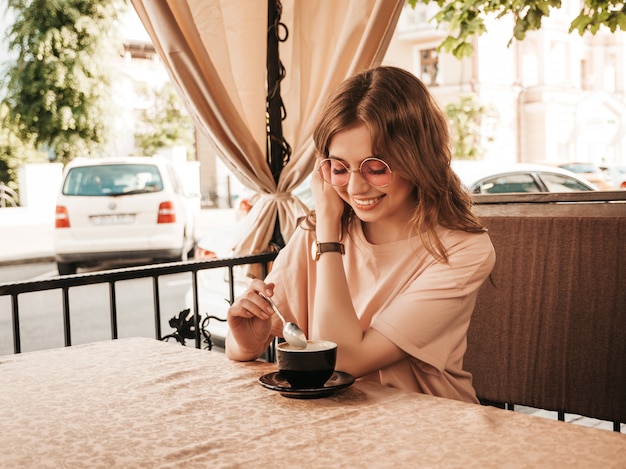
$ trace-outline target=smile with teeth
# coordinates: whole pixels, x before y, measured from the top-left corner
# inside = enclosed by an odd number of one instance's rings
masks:
[[[355,205],[364,207],[373,205],[380,201],[383,197],[384,196],[380,196],[378,197],[366,199],[358,199],[354,198],[352,199]]]

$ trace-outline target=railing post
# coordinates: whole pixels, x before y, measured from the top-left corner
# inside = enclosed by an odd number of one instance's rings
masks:
[[[229,305],[232,305],[234,301],[235,297],[234,288],[234,267],[229,265],[228,269],[229,289]]]
[[[110,310],[111,332],[111,339],[118,339],[117,315],[115,282],[111,281],[109,284],[109,294]]]
[[[193,293],[193,309],[195,333],[195,344],[196,348],[201,349],[200,317],[199,308],[199,304],[197,290],[197,271],[194,270],[192,273]]]
[[[155,336],[158,340],[162,340],[162,334],[160,321],[161,319],[160,301],[159,284],[159,277],[156,275],[152,276],[153,286],[153,298],[155,318]]]
[[[19,319],[18,294],[12,294],[11,297],[12,315],[13,335],[14,349],[14,353],[21,353],[21,349],[20,328]]]
[[[64,336],[65,346],[71,346],[71,330],[70,317],[69,294],[69,287],[65,286],[61,288],[62,292],[63,314]]]

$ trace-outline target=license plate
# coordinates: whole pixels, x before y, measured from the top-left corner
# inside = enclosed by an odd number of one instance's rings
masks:
[[[97,226],[102,225],[130,224],[134,223],[135,215],[133,214],[110,214],[112,215],[107,215],[91,216],[89,217],[92,224]]]

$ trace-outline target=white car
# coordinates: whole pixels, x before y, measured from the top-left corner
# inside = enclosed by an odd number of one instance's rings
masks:
[[[185,194],[177,173],[167,160],[159,157],[124,157],[112,158],[75,159],[65,167],[62,186],[57,199],[54,237],[55,257],[59,273],[63,275],[76,273],[77,267],[97,264],[106,261],[132,262],[139,261],[165,261],[186,260],[195,247],[194,224],[195,215],[199,210],[199,199]]]

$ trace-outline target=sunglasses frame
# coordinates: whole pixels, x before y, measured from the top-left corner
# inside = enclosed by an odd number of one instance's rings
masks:
[[[367,183],[375,187],[383,188],[388,186],[393,181],[393,171],[387,162],[380,158],[372,156],[361,161],[358,168],[353,170],[342,161],[336,158],[325,158],[319,161],[318,167],[317,171],[325,182],[335,187],[342,187],[348,185],[352,173],[358,172]],[[370,182],[364,175],[362,171],[363,164],[373,160],[381,162],[386,166],[389,171],[389,182],[383,185],[377,185]],[[345,168],[349,175],[347,181],[343,184],[334,184],[331,182],[326,180],[322,172],[322,166],[327,162],[331,163],[333,162],[337,162]]]

